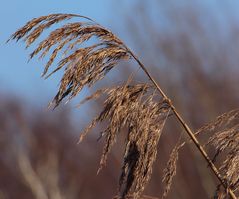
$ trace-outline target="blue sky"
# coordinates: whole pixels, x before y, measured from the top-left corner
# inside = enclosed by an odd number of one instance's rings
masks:
[[[112,0],[86,0],[88,1],[80,0],[43,0],[39,1],[27,0],[8,0],[1,3],[0,10],[0,23],[2,28],[0,31],[0,53],[1,57],[0,68],[0,92],[9,93],[15,96],[20,96],[23,100],[27,99],[31,101],[44,102],[49,100],[55,93],[59,82],[57,78],[44,81],[40,76],[43,68],[43,64],[41,61],[33,60],[28,63],[28,55],[31,51],[25,49],[23,42],[16,43],[12,42],[5,44],[5,42],[13,32],[23,25],[32,18],[53,13],[76,13],[89,16],[107,27],[111,22],[112,9],[115,9]]]

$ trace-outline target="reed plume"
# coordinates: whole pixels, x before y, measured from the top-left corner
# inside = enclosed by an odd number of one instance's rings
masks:
[[[221,151],[229,150],[229,154],[223,163],[219,171],[198,140],[196,136],[178,112],[172,102],[167,96],[142,63],[132,51],[114,34],[91,19],[80,15],[66,14],[54,14],[33,19],[12,35],[11,39],[19,40],[24,39],[27,47],[37,40],[44,30],[55,24],[74,17],[82,19],[80,22],[70,22],[63,26],[52,31],[47,38],[40,42],[36,49],[30,55],[30,59],[37,55],[42,58],[49,54],[49,58],[42,75],[47,78],[58,71],[64,68],[64,72],[58,92],[51,103],[56,107],[68,96],[68,101],[74,97],[86,86],[90,87],[103,78],[122,60],[134,59],[149,78],[152,83],[133,84],[130,79],[122,85],[110,88],[98,90],[92,95],[83,100],[83,103],[101,96],[106,96],[103,109],[100,113],[82,133],[80,137],[80,142],[99,122],[108,121],[106,128],[102,131],[101,136],[105,138],[105,144],[100,163],[99,172],[106,163],[108,155],[119,134],[123,128],[127,130],[127,136],[121,174],[119,181],[119,193],[117,197],[122,199],[131,198],[137,199],[142,198],[142,194],[152,174],[152,170],[153,164],[156,158],[158,143],[168,116],[171,114],[176,118],[206,161],[218,179],[220,184],[226,191],[225,197],[229,196],[234,199],[236,199],[235,192],[238,188],[238,167],[239,163],[238,144],[238,122],[232,127],[223,131],[220,131],[209,139],[208,144],[216,147],[217,153],[214,158],[214,160]],[[163,198],[167,195],[171,186],[173,178],[176,174],[176,167],[179,150],[183,145],[179,142],[173,150],[164,174],[164,179],[166,186]],[[226,113],[215,121],[202,127],[197,133],[212,130],[222,125],[227,125],[238,118],[238,111]],[[54,70],[48,72],[54,62],[60,53],[62,57]]]
[[[226,182],[227,186],[231,188],[235,193],[239,187],[239,123],[238,125],[239,119],[239,109],[233,110],[227,113],[225,113],[218,117],[216,120],[209,123],[202,127],[198,132],[202,132],[202,131],[206,132],[215,131],[213,135],[211,136],[206,144],[214,147],[215,149],[215,153],[212,159],[213,161],[217,161],[218,156],[222,156],[222,160],[219,168],[225,182]],[[217,189],[216,193],[217,195],[220,189]],[[220,186],[222,185],[217,185]]]
[[[166,185],[165,185],[163,194],[162,198],[168,197],[167,196],[171,188],[174,176],[176,175],[177,163],[179,155],[179,151],[182,146],[181,143],[181,136],[180,138],[175,146],[172,151],[169,158],[166,168],[164,170],[163,179],[163,183],[164,181]]]
[[[89,20],[86,22],[81,22],[69,23],[51,32],[48,37],[41,42],[38,46],[30,55],[30,60],[41,52],[39,58],[44,58],[49,52],[51,48],[54,48],[50,54],[50,57],[46,65],[42,75],[47,78],[64,67],[64,72],[58,92],[53,101],[54,105],[58,106],[61,101],[67,96],[71,98],[77,95],[85,85],[91,86],[96,82],[101,79],[117,64],[119,60],[129,59],[129,55],[121,41],[113,34],[98,24],[94,23],[91,19],[79,15],[65,14],[51,14],[53,15],[43,16],[32,20],[12,35],[11,39],[24,39],[26,43],[26,47],[28,47],[40,36],[43,31],[51,26],[64,20],[70,19],[73,17],[79,17]],[[66,57],[61,59],[56,68],[48,74],[48,70],[60,52],[65,55],[70,51],[72,52]],[[93,45],[87,47],[77,48],[78,47],[92,38],[92,37],[96,37],[100,40]]]

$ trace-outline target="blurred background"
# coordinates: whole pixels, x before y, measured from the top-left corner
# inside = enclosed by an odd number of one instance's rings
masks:
[[[32,18],[53,13],[75,13],[88,16],[110,29],[124,41],[140,58],[171,98],[192,128],[196,129],[222,113],[239,107],[239,1],[196,0],[192,1],[183,0],[175,1],[151,0],[126,1],[95,0],[81,1],[61,0],[41,1],[21,0],[9,0],[2,2],[0,9],[0,22],[1,26],[0,35],[0,53],[1,57],[0,70],[0,199],[24,198],[49,199],[74,199],[78,198],[91,199],[110,199],[116,194],[123,153],[121,144],[116,144],[110,157],[107,165],[100,174],[96,175],[101,154],[103,142],[97,142],[98,132],[92,132],[82,144],[77,145],[79,134],[99,110],[102,105],[102,101],[91,102],[79,110],[74,107],[84,96],[93,90],[86,89],[77,99],[68,104],[60,106],[56,111],[47,110],[47,105],[56,93],[60,75],[46,80],[40,78],[44,64],[36,59],[27,63],[29,51],[24,49],[23,42],[4,44],[10,35]],[[180,153],[176,178],[168,198],[189,199],[211,198],[216,188],[217,181],[193,146],[186,146]],[[167,125],[159,145],[158,158],[155,164],[152,178],[144,193],[160,198],[164,187],[161,182],[162,172],[167,162],[169,154],[179,135],[181,130],[171,118]],[[135,70],[133,63],[124,63],[111,72],[107,79],[100,82],[99,86],[116,83]],[[143,73],[137,72],[138,81],[147,81]]]

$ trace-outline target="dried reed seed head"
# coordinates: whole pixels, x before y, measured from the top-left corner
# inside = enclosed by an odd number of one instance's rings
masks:
[[[14,33],[10,39],[17,39],[15,40],[24,39],[26,42],[28,48],[41,34],[44,30],[57,23],[75,17],[80,17],[88,20],[88,22],[79,22],[69,23],[52,31],[47,38],[42,41],[38,46],[30,55],[30,59],[37,55],[41,52],[40,58],[44,58],[49,53],[50,57],[45,67],[43,74],[46,78],[53,74],[64,67],[64,74],[61,80],[59,90],[52,103],[56,106],[66,97],[70,99],[78,94],[84,86],[91,86],[106,75],[120,60],[126,60],[130,58],[129,52],[123,42],[119,39],[111,32],[93,21],[89,18],[80,15],[66,14],[51,14],[53,15],[44,16],[31,20],[24,26]],[[60,52],[64,55],[69,54],[67,57],[61,59],[56,68],[51,73],[47,75],[49,69]],[[97,43],[87,47],[86,45],[80,48],[81,44],[94,37],[98,38]],[[50,50],[54,47],[54,48],[50,54]]]
[[[130,120],[128,126],[128,140],[126,146],[124,157],[124,163],[122,168],[122,172],[120,180],[121,196],[123,198],[127,196],[131,191],[135,199],[139,197],[142,193],[145,187],[151,176],[152,172],[152,167],[154,162],[156,158],[158,141],[159,141],[164,124],[169,112],[169,109],[165,110],[158,104],[154,104],[154,102],[148,102],[144,104],[137,104],[137,108],[132,112],[130,116]]]
[[[39,18],[35,18],[28,22],[27,23],[27,24],[14,33],[8,41],[12,39],[16,39],[18,42],[18,40],[23,38],[35,27],[36,30],[40,25],[44,25],[44,23],[46,27],[42,29],[44,29],[50,27],[51,24],[57,23],[63,20],[69,19],[73,17],[81,17],[91,21],[93,21],[89,18],[84,16],[72,14],[50,14],[50,15],[38,17]],[[39,33],[38,37],[40,35]]]
[[[154,90],[152,86],[145,84],[127,85],[119,86],[114,88],[101,90],[86,98],[83,102],[95,98],[104,93],[108,96],[107,97],[104,103],[104,109],[92,122],[81,135],[81,141],[86,135],[97,123],[106,120],[110,122],[102,133],[105,138],[105,144],[101,158],[99,172],[106,163],[108,154],[116,140],[118,134],[122,128],[128,128],[128,135],[124,158],[124,163],[122,168],[122,172],[120,180],[120,194],[121,198],[126,198],[132,192],[135,199],[140,196],[150,178],[152,171],[152,166],[157,154],[157,146],[164,124],[169,112],[169,106],[163,101],[155,102],[153,94]]]
[[[97,122],[101,122],[111,117],[114,114],[111,112],[117,112],[116,108],[118,107],[122,109],[124,103],[122,101],[126,102],[130,100],[132,100],[140,94],[146,92],[150,87],[149,85],[145,84],[140,84],[132,86],[128,85],[118,86],[114,88],[109,88],[97,90],[97,91],[80,102],[79,106],[88,101],[91,100],[95,99],[105,94],[107,95],[107,98],[104,103],[104,107],[102,112],[94,119],[89,127],[85,129],[83,133],[81,134],[80,141],[84,138],[89,131],[95,126]]]
[[[222,158],[224,159],[220,167],[221,174],[224,176],[225,183],[232,189],[235,190],[239,188],[239,131],[239,124],[236,122],[239,118],[239,110],[233,110],[218,117],[215,121],[208,124],[201,128],[204,131],[214,131],[214,133],[209,139],[206,145],[209,146],[209,145],[214,147],[216,151],[212,160],[215,161],[219,155],[223,154]]]
[[[178,156],[179,151],[182,146],[181,143],[181,137],[178,142],[173,149],[170,155],[166,168],[165,167],[163,177],[163,181],[166,184],[164,188],[163,197],[161,198],[166,198],[169,192],[170,191],[174,176],[176,175],[177,164]]]
[[[212,131],[218,128],[225,127],[231,123],[235,122],[234,121],[239,119],[239,109],[235,109],[235,110],[230,111],[223,114],[219,116],[214,120],[211,122],[203,126],[195,132],[197,133],[195,134],[200,134],[200,133],[208,131]]]
[[[141,99],[139,98],[145,94],[146,94],[147,90],[151,88],[152,87],[146,84],[139,84],[134,86],[128,85],[118,86],[114,88],[105,89],[97,91],[97,92],[83,100],[81,103],[83,103],[105,93],[107,96],[107,98],[104,103],[104,107],[103,110],[81,134],[80,141],[84,140],[83,139],[94,126],[99,122],[101,122],[105,120],[109,120],[111,122],[110,123],[103,133],[104,134],[106,135],[108,131],[113,132],[115,132],[112,134],[115,134],[120,131],[121,127],[126,125],[126,121],[128,121],[129,120],[130,110],[136,109],[138,107],[133,106],[133,103]]]
[[[239,189],[239,155],[239,151],[237,151],[232,154],[229,154],[228,156],[224,161],[221,167],[220,168],[221,171],[225,177],[225,179],[228,185],[231,189],[235,191]]]
[[[210,138],[207,144],[208,145],[212,145],[220,152],[227,150],[235,150],[239,149],[239,126],[238,124],[230,128],[225,129],[221,131],[217,132],[212,136]]]
[[[44,39],[30,55],[30,59],[41,53],[39,58],[43,58],[48,54],[50,55],[43,74],[46,78],[64,67],[64,72],[58,92],[53,101],[54,106],[58,106],[65,97],[73,98],[81,91],[84,86],[91,86],[106,75],[120,60],[125,60],[130,59],[131,55],[127,47],[112,33],[89,18],[77,15],[59,14],[55,14],[37,18],[32,20],[12,35],[11,39],[25,39],[28,48],[41,34],[44,30],[57,23],[73,17],[82,17],[91,21],[85,22],[69,23],[52,31],[46,39]],[[120,181],[120,198],[130,198],[130,193],[132,190],[134,199],[138,199],[140,196],[151,176],[153,163],[156,157],[158,142],[166,120],[170,111],[168,104],[164,101],[155,102],[153,94],[149,92],[151,86],[144,84],[132,85],[126,85],[100,91],[94,95],[86,99],[85,102],[96,97],[103,93],[107,93],[107,98],[104,104],[104,109],[92,122],[85,130],[82,134],[80,140],[98,123],[107,119],[109,123],[106,128],[102,133],[105,138],[105,144],[101,158],[99,171],[106,163],[107,157],[112,147],[116,140],[117,135],[123,127],[128,128],[128,137]],[[48,73],[49,69],[60,52],[66,57],[60,60],[57,66],[52,72]],[[85,42],[93,37],[99,38],[97,43],[87,47]],[[84,43],[83,47],[79,46]]]

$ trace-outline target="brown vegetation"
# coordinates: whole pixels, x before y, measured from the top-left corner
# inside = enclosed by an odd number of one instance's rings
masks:
[[[230,196],[234,199],[238,186],[239,177],[238,174],[238,110],[231,111],[222,115],[212,122],[202,127],[194,134],[179,114],[169,98],[165,94],[145,67],[139,60],[116,36],[106,29],[91,21],[90,25],[87,23],[70,23],[52,32],[48,38],[40,43],[39,47],[31,54],[31,58],[36,54],[42,50],[44,57],[54,44],[58,44],[53,51],[44,71],[44,76],[53,62],[58,52],[63,49],[64,45],[68,45],[67,50],[71,47],[70,55],[60,61],[58,66],[50,75],[62,68],[66,65],[65,70],[58,93],[53,101],[57,107],[66,96],[70,99],[78,94],[84,86],[91,86],[106,75],[119,61],[123,59],[134,58],[149,77],[152,84],[134,84],[131,77],[124,85],[113,88],[101,89],[85,100],[87,101],[105,94],[106,98],[103,111],[96,117],[88,128],[82,134],[81,138],[99,122],[106,120],[108,124],[102,133],[102,137],[106,138],[100,165],[100,169],[105,165],[107,157],[119,133],[123,130],[128,131],[125,147],[125,151],[122,172],[120,179],[120,187],[119,198],[125,198],[129,197],[138,198],[141,196],[143,191],[151,176],[153,163],[156,158],[157,148],[165,122],[171,113],[182,125],[185,130],[189,135],[191,140],[197,147],[219,180],[219,185],[215,197],[225,197]],[[29,46],[41,33],[43,29],[54,23],[72,16],[59,14],[60,15],[51,15],[33,20],[13,35],[12,39],[20,39],[25,37]],[[172,152],[164,173],[164,179],[166,186],[163,196],[166,196],[172,183],[172,180],[176,173],[176,168],[179,152],[184,145],[181,136]],[[207,145],[215,148],[216,152],[213,159],[209,157],[196,136],[201,135],[208,131],[213,133],[207,140]],[[89,46],[84,46],[81,48],[73,48],[77,44],[84,42],[94,36],[99,37],[99,43]],[[219,172],[214,162],[220,153],[225,153],[222,162]],[[221,192],[220,186],[224,187]]]
[[[225,160],[224,169],[224,173],[230,173],[223,178],[191,130],[179,114],[169,98],[165,94],[142,63],[139,60],[114,34],[97,24],[80,23],[69,23],[61,28],[52,31],[49,37],[39,44],[38,48],[31,54],[31,58],[40,51],[43,51],[42,56],[46,55],[49,50],[54,44],[58,44],[51,56],[45,68],[43,75],[45,75],[57,54],[66,44],[72,48],[77,44],[80,44],[94,36],[99,37],[100,43],[87,47],[78,48],[72,52],[69,56],[61,60],[58,66],[50,75],[58,71],[67,64],[58,93],[54,100],[56,107],[67,96],[74,97],[87,85],[91,86],[100,79],[117,64],[119,60],[131,57],[134,58],[152,82],[155,88],[163,98],[159,103],[154,101],[154,93],[148,93],[146,85],[135,85],[131,86],[126,83],[126,85],[115,89],[111,89],[108,93],[108,98],[105,102],[105,108],[101,113],[90,125],[82,135],[82,137],[90,130],[94,127],[97,122],[101,122],[108,118],[110,125],[101,133],[105,136],[106,142],[101,160],[100,169],[106,162],[107,156],[118,134],[125,125],[128,129],[128,139],[125,150],[124,162],[120,182],[120,197],[125,198],[131,191],[135,199],[139,198],[147,183],[151,176],[153,163],[156,157],[157,147],[161,132],[170,111],[174,114],[203,156],[219,180],[221,185],[226,189],[232,198],[236,198],[232,190],[236,191],[238,182],[237,168],[238,162],[237,147],[234,147],[230,153],[230,157]],[[54,14],[48,16],[37,18],[29,22],[22,28],[12,35],[12,39],[21,39],[26,37],[27,47],[38,38],[45,28],[53,24],[70,17],[73,15],[59,14]],[[169,162],[169,167],[173,166],[166,174],[169,178],[167,187],[164,196],[166,196],[172,180],[172,176],[176,174],[174,169],[176,164],[178,147],[172,153],[173,164]],[[226,136],[218,135],[228,142],[230,142],[228,134],[237,134],[238,129],[236,124],[232,129],[226,131]],[[213,136],[207,144],[214,143],[214,145],[219,144],[218,137]],[[221,143],[222,147],[217,147],[217,151],[223,151],[226,147]],[[144,97],[145,93],[150,96],[142,101]],[[72,44],[68,44],[73,40],[78,39]],[[232,181],[231,176],[236,176]],[[214,122],[212,126],[218,126]],[[237,146],[239,140],[235,140]],[[164,115],[162,120],[161,115]],[[236,118],[238,116],[232,115]]]

